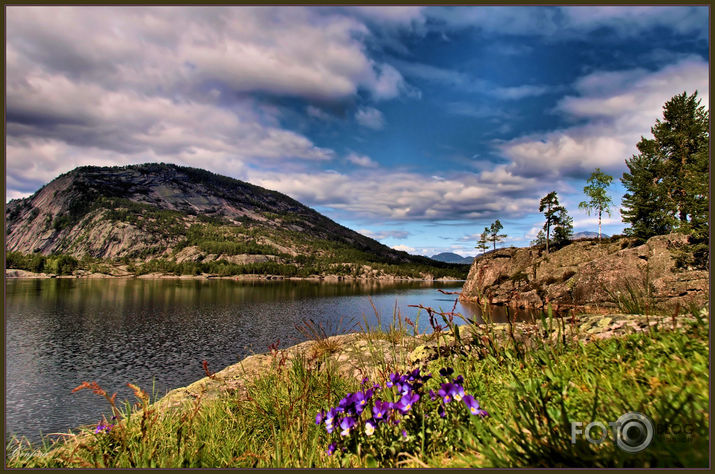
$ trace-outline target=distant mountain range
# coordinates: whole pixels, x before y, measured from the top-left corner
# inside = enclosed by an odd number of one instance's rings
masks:
[[[572,239],[574,240],[581,239],[598,238],[598,233],[596,232],[585,231],[583,232],[578,232],[573,234]],[[603,238],[609,238],[610,236],[606,234],[602,233],[601,236]]]
[[[438,261],[443,262],[450,263],[463,264],[467,264],[471,265],[474,261],[474,257],[463,257],[455,253],[449,252],[444,252],[432,256],[431,258]]]
[[[272,273],[301,276],[331,274],[373,277],[388,274],[418,277],[422,275],[465,277],[463,268],[393,249],[343,226],[286,195],[238,180],[199,169],[167,164],[150,163],[121,167],[80,167],[58,177],[27,198],[11,200],[6,206],[6,251],[28,255],[49,255],[64,254],[77,258],[93,258],[139,266],[153,260],[160,260],[162,265],[154,265],[150,271],[234,274],[238,272],[255,273]]]

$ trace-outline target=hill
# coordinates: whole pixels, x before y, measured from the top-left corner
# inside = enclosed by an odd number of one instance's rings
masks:
[[[444,252],[432,256],[431,258],[434,260],[448,263],[467,264],[472,265],[470,264],[474,261],[474,257],[463,257],[455,253],[449,252]]]
[[[314,210],[281,193],[199,169],[167,164],[152,163],[120,167],[81,167],[59,176],[28,198],[10,201],[6,207],[6,249],[20,269],[24,260],[60,254],[82,261],[124,263],[132,273],[161,272],[183,274],[209,273],[223,275],[253,273],[301,276],[330,274],[375,277],[382,275],[419,277],[464,276],[463,268],[395,250],[338,224]]]

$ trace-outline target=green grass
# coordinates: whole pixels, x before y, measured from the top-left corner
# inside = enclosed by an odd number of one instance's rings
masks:
[[[316,361],[298,357],[286,359],[283,352],[274,352],[272,368],[241,390],[211,401],[199,399],[174,412],[159,413],[150,408],[131,416],[125,411],[125,421],[107,433],[95,434],[92,428],[62,444],[29,447],[14,440],[8,446],[7,467],[396,467],[704,467],[708,465],[709,356],[707,319],[674,330],[664,327],[584,344],[561,338],[542,338],[539,331],[530,336],[513,329],[500,340],[492,329],[462,327],[461,338],[450,346],[445,335],[439,356],[426,364],[422,373],[430,372],[436,376],[425,384],[423,396],[400,426],[409,430],[408,439],[388,429],[369,437],[356,431],[343,441],[348,451],[329,456],[324,452],[332,438],[323,427],[315,424],[316,411],[335,406],[346,393],[358,390],[361,382],[340,375],[328,352]],[[571,443],[571,422],[610,422],[631,410],[646,414],[659,428],[650,446],[635,455],[620,450],[610,438],[598,445],[589,443],[581,436]],[[426,391],[439,388],[439,369],[448,365],[464,377],[464,387],[491,415],[485,418],[468,415],[462,403],[452,401],[447,418],[438,417]],[[378,370],[373,380],[385,386],[387,371]],[[403,372],[409,366],[392,364],[388,369]],[[567,333],[568,325],[554,321],[554,326]],[[683,426],[691,433],[688,438],[679,431]],[[378,337],[367,342],[377,344]]]

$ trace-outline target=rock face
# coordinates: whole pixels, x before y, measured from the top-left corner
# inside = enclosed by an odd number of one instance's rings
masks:
[[[333,262],[358,252],[369,261],[392,264],[409,263],[447,268],[446,264],[398,251],[340,225],[288,196],[241,181],[199,169],[166,164],[151,163],[120,167],[81,167],[60,176],[27,198],[12,200],[6,205],[6,250],[25,254],[40,253],[44,255],[62,253],[80,258],[84,256],[106,259],[127,258],[140,261],[160,257],[174,259],[180,263],[194,261],[210,262],[219,259],[238,265],[292,262],[298,257],[320,257],[329,252],[338,253]],[[197,247],[203,240],[204,248]]]
[[[499,249],[477,258],[471,268],[460,297],[466,300],[511,305],[524,308],[541,308],[550,303],[556,307],[613,307],[619,295],[627,297],[633,292],[650,304],[657,305],[695,302],[701,304],[708,299],[709,276],[707,271],[677,270],[671,251],[687,243],[687,236],[680,234],[654,236],[644,244],[635,246],[633,241],[625,238],[596,241],[577,241],[547,255],[537,247]]]

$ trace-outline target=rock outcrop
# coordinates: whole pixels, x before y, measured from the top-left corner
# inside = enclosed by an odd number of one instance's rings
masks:
[[[636,297],[652,305],[702,303],[708,300],[709,275],[707,271],[677,269],[672,251],[687,243],[687,236],[680,234],[654,236],[642,245],[635,245],[633,240],[625,237],[616,239],[577,241],[547,255],[537,247],[499,249],[477,258],[471,268],[461,296],[464,300],[512,305],[523,308],[541,308],[550,303],[554,307],[614,307],[619,297]]]

